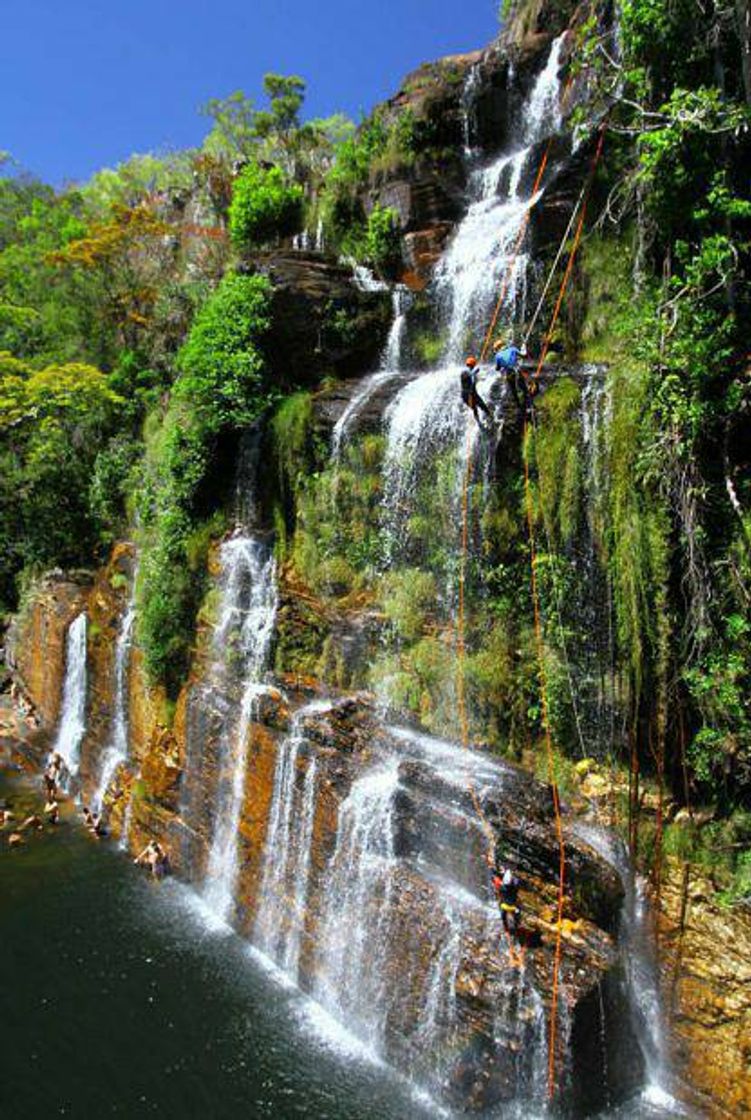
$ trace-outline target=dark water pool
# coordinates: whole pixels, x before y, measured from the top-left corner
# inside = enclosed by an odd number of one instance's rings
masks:
[[[435,1115],[435,1108],[421,1103],[388,1069],[374,1067],[358,1055],[353,1042],[318,1018],[296,991],[282,988],[240,939],[223,930],[210,931],[187,890],[176,883],[152,884],[111,846],[91,840],[77,825],[63,822],[58,831],[31,835],[22,850],[11,850],[0,832],[0,989],[3,1005],[0,1116],[7,1117],[67,1116],[93,1118],[107,1115],[216,1118],[233,1117],[312,1117],[361,1120]],[[28,792],[0,775],[0,792],[20,813],[29,802]]]
[[[8,829],[0,833],[0,990],[3,1010],[0,1049],[0,1118],[139,1116],[198,1119],[311,1117],[322,1120],[421,1120],[443,1114],[435,1103],[416,1093],[388,1067],[374,1065],[356,1042],[278,975],[236,935],[211,923],[190,891],[176,882],[152,883],[113,845],[92,840],[75,821],[66,820],[56,829],[30,835],[20,851],[8,848]],[[647,1095],[608,1115],[610,1120],[641,1120],[681,1115],[672,1101],[652,1100]],[[0,773],[0,798],[7,798],[19,818],[41,807],[37,791]]]

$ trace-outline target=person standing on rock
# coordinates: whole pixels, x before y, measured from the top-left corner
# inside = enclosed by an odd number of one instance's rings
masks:
[[[461,372],[461,395],[463,403],[472,410],[474,416],[478,426],[482,427],[478,412],[479,408],[487,417],[492,418],[492,414],[486,403],[480,396],[477,390],[477,380],[479,371],[476,357],[470,356]]]
[[[495,354],[495,368],[497,372],[505,374],[507,384],[512,393],[520,411],[528,412],[531,406],[531,394],[527,379],[519,366],[520,359],[526,355],[526,346],[517,347],[512,339],[507,340],[497,339],[494,344]]]

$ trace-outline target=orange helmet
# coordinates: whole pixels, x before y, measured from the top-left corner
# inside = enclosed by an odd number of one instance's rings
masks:
[[[466,360],[466,365],[470,368],[474,368],[477,364],[477,359],[473,356],[469,356]]]

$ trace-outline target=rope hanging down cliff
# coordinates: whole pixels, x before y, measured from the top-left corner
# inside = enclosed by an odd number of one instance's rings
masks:
[[[566,861],[559,793],[555,775],[554,754],[549,717],[548,685],[544,659],[544,647],[537,572],[537,557],[534,532],[534,520],[528,457],[528,428],[525,416],[523,441],[525,500],[530,547],[531,583],[541,701],[542,723],[546,746],[548,777],[552,793],[559,853],[558,895],[555,946],[548,1042],[548,1094],[551,1099],[556,1091],[556,1057],[559,981],[562,950],[562,928],[565,891]],[[588,178],[563,238],[533,320],[537,319],[554,273],[561,258],[577,209],[579,216],[573,243],[548,330],[546,334],[534,376],[539,377],[547,354],[573,268],[585,221],[588,197],[603,147],[605,127],[603,122]],[[468,541],[469,489],[471,482],[471,445],[468,433],[462,499],[462,541],[459,578],[459,597],[457,645],[457,692],[463,745],[467,747],[469,738],[464,681],[465,637],[465,590]],[[534,201],[526,213],[512,254],[481,352],[484,359],[504,301],[512,268],[528,224]],[[470,793],[493,854],[494,837],[475,790],[470,784]],[[537,193],[549,156],[552,137],[544,152],[535,182],[533,194]]]
[[[546,748],[548,781],[551,787],[559,852],[558,893],[556,931],[548,1041],[548,1096],[553,1098],[556,1087],[556,1055],[559,983],[562,948],[562,929],[566,874],[566,861],[559,793],[555,772],[555,761],[549,715],[547,671],[545,666],[544,649],[537,570],[538,559],[535,542],[534,513],[529,467],[528,424],[525,416],[523,439],[524,485],[528,535],[530,549],[531,583],[541,705],[541,718]],[[552,316],[535,372],[535,378],[540,374],[559,315],[572,272],[584,225],[589,195],[604,144],[605,126],[603,122],[588,177],[574,239]]]

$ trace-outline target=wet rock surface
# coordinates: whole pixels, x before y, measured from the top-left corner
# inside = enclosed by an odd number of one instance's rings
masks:
[[[673,861],[663,877],[661,892],[660,943],[664,1004],[667,1010],[675,1059],[690,1102],[711,1117],[751,1117],[751,908],[748,904],[720,905],[714,885],[697,869],[686,870]]]
[[[367,368],[375,362],[386,338],[391,312],[388,291],[364,291],[355,284],[351,269],[323,255],[289,250],[264,254],[254,260],[252,267],[269,278],[272,285],[271,319],[272,324],[268,347],[275,377],[281,385],[315,384],[326,375],[344,376]]]
[[[45,727],[50,730],[56,723],[62,699],[62,685],[65,668],[65,639],[68,625],[85,607],[92,580],[90,573],[65,573],[57,570],[44,577],[28,598],[25,609],[14,620],[6,635],[6,658],[20,689],[33,703]]]

